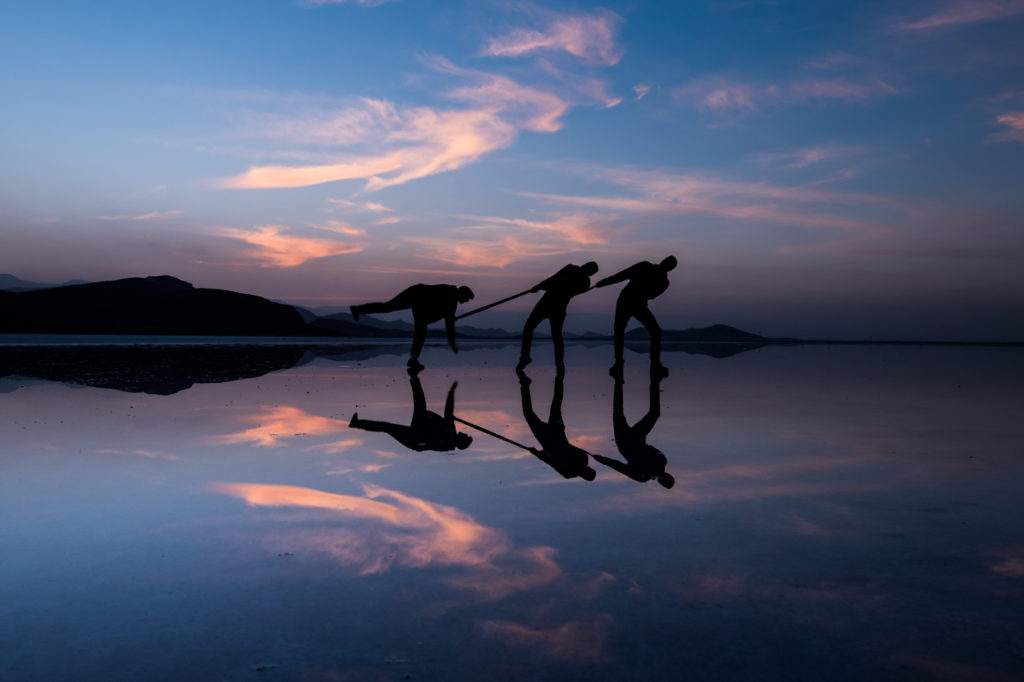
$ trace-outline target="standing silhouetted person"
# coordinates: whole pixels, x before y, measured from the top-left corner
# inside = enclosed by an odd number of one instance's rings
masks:
[[[386,433],[406,447],[418,452],[429,450],[443,452],[467,448],[473,439],[468,434],[456,432],[454,417],[454,402],[455,392],[458,382],[454,382],[448,392],[443,417],[427,409],[423,390],[417,374],[410,374],[410,380],[413,396],[413,415],[409,426],[389,422],[361,419],[354,413],[350,421],[349,427],[370,431]]]
[[[542,449],[529,448],[530,452],[554,469],[566,479],[580,477],[588,481],[593,481],[597,474],[589,464],[589,453],[568,441],[561,412],[561,406],[564,393],[562,372],[556,372],[555,385],[547,422],[542,422],[533,410],[530,392],[530,379],[520,369],[519,376],[524,417]]]
[[[455,312],[459,303],[465,303],[475,298],[472,290],[466,286],[458,286],[444,284],[430,285],[420,283],[407,288],[387,302],[371,303],[350,306],[353,318],[358,321],[359,315],[389,312],[406,309],[412,309],[415,328],[413,344],[407,364],[414,372],[424,368],[418,359],[426,337],[427,325],[444,318],[448,342],[453,351],[457,353],[458,349],[455,340]]]
[[[653,479],[666,488],[671,488],[675,482],[674,478],[666,472],[667,458],[661,451],[646,442],[647,437],[660,416],[660,377],[651,377],[649,393],[649,408],[647,414],[632,426],[628,424],[624,413],[623,400],[623,383],[621,378],[616,378],[613,399],[613,421],[614,437],[617,447],[625,462],[598,455],[592,455],[596,460],[630,478],[639,482],[645,482]]]
[[[661,329],[648,306],[649,301],[663,293],[669,286],[667,273],[676,267],[677,261],[674,256],[668,256],[658,264],[643,261],[598,282],[594,287],[601,287],[624,281],[629,281],[619,294],[616,305],[614,327],[615,362],[610,371],[612,375],[618,377],[623,369],[624,340],[625,328],[630,318],[636,318],[648,331],[650,337],[651,375],[667,375],[667,370],[660,362],[661,338]]]
[[[530,352],[534,330],[542,320],[548,319],[554,346],[555,362],[558,367],[564,367],[564,348],[562,329],[568,305],[571,298],[590,289],[590,277],[598,271],[598,265],[592,261],[580,266],[569,264],[550,277],[544,280],[532,288],[530,292],[546,291],[534,307],[524,326],[520,359],[516,369],[521,370],[531,361]]]

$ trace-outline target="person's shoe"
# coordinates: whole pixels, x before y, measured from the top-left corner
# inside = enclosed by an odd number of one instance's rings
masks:
[[[531,358],[528,356],[521,356],[519,361],[515,369],[519,371],[525,368],[531,362]]]
[[[651,364],[651,376],[654,378],[666,378],[669,374],[669,369],[665,366],[659,363]]]
[[[621,379],[623,374],[623,362],[618,362],[609,367],[609,374],[613,377],[617,379]]]
[[[425,369],[425,366],[420,363],[414,358],[410,358],[407,362],[407,366],[410,373],[417,373]]]
[[[359,316],[359,305],[351,305],[350,308],[351,314],[354,320],[358,322]]]
[[[357,424],[359,420],[358,417],[358,413],[353,413],[349,423],[349,427],[357,427]]]

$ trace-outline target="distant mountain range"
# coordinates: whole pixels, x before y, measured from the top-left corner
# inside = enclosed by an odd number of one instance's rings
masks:
[[[364,314],[357,323],[348,312],[319,316],[308,310],[250,295],[226,290],[198,288],[187,282],[168,275],[89,283],[44,284],[26,281],[5,273],[0,276],[0,333],[105,334],[386,338],[408,338],[413,334],[413,325],[407,322],[379,320]],[[717,356],[738,352],[734,344],[742,344],[745,351],[771,340],[723,324],[704,328],[663,331],[665,344],[724,343]],[[462,338],[514,340],[520,338],[520,333],[498,328],[482,328],[460,325],[457,334]],[[647,342],[646,330],[634,329],[625,335],[630,344]],[[587,333],[565,336],[585,340],[602,340],[609,336]],[[430,329],[428,335],[432,338],[444,338],[444,329]]]

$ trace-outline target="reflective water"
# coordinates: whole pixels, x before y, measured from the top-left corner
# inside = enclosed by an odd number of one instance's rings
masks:
[[[403,348],[335,348],[271,358],[238,347],[230,370],[218,375],[200,352],[166,365],[121,350],[114,363],[79,357],[31,377],[22,357],[19,376],[0,378],[0,680],[145,680],[763,679],[1020,679],[1024,674],[1024,419],[1024,350],[1018,348],[768,347],[723,359],[677,352],[664,355],[672,374],[653,389],[641,354],[629,353],[620,397],[609,373],[611,346],[569,346],[565,379],[558,379],[541,344],[523,382],[513,371],[518,347],[481,345],[454,355],[429,347],[418,386],[401,367]],[[466,449],[453,448],[451,428],[473,437]],[[560,391],[564,441],[550,405]],[[206,368],[168,384],[188,364]],[[456,421],[444,420],[448,395]]]

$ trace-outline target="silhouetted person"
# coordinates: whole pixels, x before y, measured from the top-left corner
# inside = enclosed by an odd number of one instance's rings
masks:
[[[530,452],[554,469],[566,479],[580,477],[588,481],[593,481],[597,474],[589,465],[589,453],[568,441],[561,412],[561,405],[564,393],[562,372],[556,373],[555,385],[547,422],[542,422],[533,410],[530,392],[530,379],[520,370],[519,375],[524,416],[534,435],[542,449],[529,448]]]
[[[639,482],[646,482],[653,479],[666,488],[672,488],[675,482],[674,478],[666,472],[667,458],[661,451],[646,442],[647,437],[660,416],[660,377],[652,377],[649,395],[649,409],[646,415],[630,427],[624,414],[623,401],[623,383],[620,378],[615,381],[613,401],[613,420],[614,438],[619,452],[625,459],[626,463],[599,455],[592,455],[596,460],[630,478]]]
[[[418,359],[426,337],[427,325],[444,318],[448,342],[453,351],[457,353],[458,349],[455,340],[455,312],[459,303],[466,303],[475,297],[470,287],[443,284],[429,285],[420,283],[407,288],[387,302],[371,303],[350,306],[350,311],[357,322],[360,314],[368,314],[390,312],[406,309],[412,309],[415,328],[413,344],[407,364],[414,372],[424,368]]]
[[[669,256],[656,265],[644,260],[598,282],[594,287],[601,287],[624,281],[628,282],[619,295],[616,305],[614,327],[615,363],[609,372],[618,378],[623,368],[624,340],[625,328],[630,318],[635,318],[647,329],[650,339],[651,375],[667,375],[667,370],[660,362],[661,340],[661,329],[648,306],[649,301],[663,293],[669,286],[667,273],[676,267],[677,261],[674,256]]]
[[[554,345],[555,361],[558,367],[564,366],[564,348],[562,329],[568,305],[571,298],[590,289],[590,277],[598,271],[598,265],[592,261],[580,266],[569,264],[531,289],[530,292],[546,291],[534,307],[524,326],[520,359],[516,369],[522,369],[531,361],[530,352],[534,330],[542,320],[548,319]]]
[[[360,419],[357,412],[353,415],[348,426],[368,431],[386,433],[409,449],[419,452],[428,450],[443,452],[467,448],[473,440],[468,434],[456,432],[454,417],[454,402],[455,392],[458,382],[454,382],[448,392],[443,417],[427,409],[426,402],[418,375],[410,374],[410,384],[413,394],[413,415],[409,426],[389,422]]]

